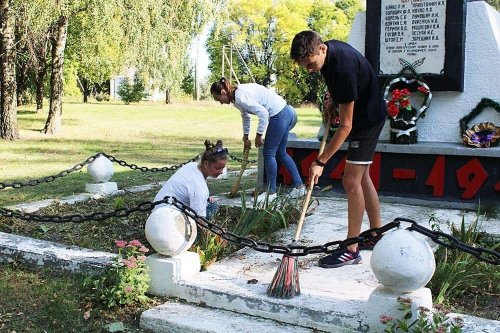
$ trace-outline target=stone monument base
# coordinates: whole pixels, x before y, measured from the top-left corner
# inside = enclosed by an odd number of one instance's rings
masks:
[[[85,188],[86,192],[93,193],[106,194],[110,194],[118,190],[116,182],[106,182],[104,183],[86,184]]]
[[[172,257],[168,257],[157,254],[152,255],[147,257],[146,262],[149,269],[149,274],[151,279],[150,283],[149,292],[158,296],[168,296],[173,294],[172,291],[180,280],[193,275],[199,272],[201,268],[200,259],[197,253],[187,251]]]
[[[407,320],[411,322],[417,318],[418,312],[418,308],[422,306],[431,310],[433,306],[431,291],[427,288],[422,288],[410,293],[405,293],[395,292],[383,286],[378,286],[370,295],[366,305],[366,309],[365,311],[367,322],[370,327],[370,331],[376,332],[380,332],[384,331],[385,325],[380,322],[380,316],[383,315],[398,319],[402,319],[403,312],[399,309],[402,306],[397,302],[398,297],[407,298],[411,299],[412,305],[411,304],[412,318]]]

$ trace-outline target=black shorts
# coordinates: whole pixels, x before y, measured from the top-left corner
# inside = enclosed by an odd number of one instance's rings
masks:
[[[372,162],[373,156],[380,134],[385,123],[385,120],[379,124],[370,128],[360,130],[355,132],[351,132],[349,138],[348,142],[347,157],[347,163],[358,164],[371,164]]]

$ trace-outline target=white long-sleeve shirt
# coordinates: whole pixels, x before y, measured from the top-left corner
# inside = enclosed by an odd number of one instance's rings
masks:
[[[199,215],[205,217],[206,215],[207,200],[209,196],[209,191],[206,180],[199,168],[197,162],[191,162],[183,166],[172,175],[157,194],[155,197],[154,201],[162,200],[165,196],[169,196],[177,198],[180,201],[191,208]],[[156,205],[155,209],[165,205],[166,204]]]
[[[250,131],[250,114],[257,115],[259,119],[256,133],[263,134],[267,127],[269,118],[279,113],[287,104],[284,99],[273,91],[261,85],[253,83],[248,83],[246,84],[239,84],[235,92],[235,98],[234,105],[241,113],[243,129],[243,134],[248,135]]]

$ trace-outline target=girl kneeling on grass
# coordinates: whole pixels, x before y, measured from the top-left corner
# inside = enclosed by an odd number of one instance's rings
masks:
[[[287,141],[290,130],[295,126],[297,119],[295,110],[280,96],[273,91],[259,84],[251,83],[232,86],[225,77],[213,83],[210,91],[214,99],[222,104],[233,104],[241,113],[243,124],[243,140],[247,146],[251,144],[248,140],[250,129],[250,114],[257,115],[259,120],[255,138],[255,147],[263,147],[263,153],[266,179],[268,183],[268,193],[263,193],[256,198],[258,202],[263,201],[267,196],[270,201],[276,197],[277,157],[291,174],[294,188],[288,195],[292,198],[297,198],[305,194],[305,188],[294,161],[286,152]],[[265,140],[261,137],[266,131]]]
[[[174,197],[181,202],[194,210],[199,215],[211,219],[217,211],[218,205],[214,198],[209,196],[209,191],[206,180],[208,176],[216,178],[223,173],[223,170],[226,165],[228,157],[228,150],[222,146],[222,141],[219,139],[215,145],[206,139],[205,144],[206,149],[202,156],[200,162],[191,162],[184,165],[171,176],[155,197],[154,201],[162,200],[166,196]],[[156,205],[156,209],[166,204]]]

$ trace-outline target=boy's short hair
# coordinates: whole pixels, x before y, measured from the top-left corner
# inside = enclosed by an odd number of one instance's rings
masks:
[[[317,47],[323,43],[321,36],[317,32],[310,30],[306,31],[303,31],[296,34],[292,42],[290,53],[290,58],[297,62],[301,60],[308,56],[315,54]]]

